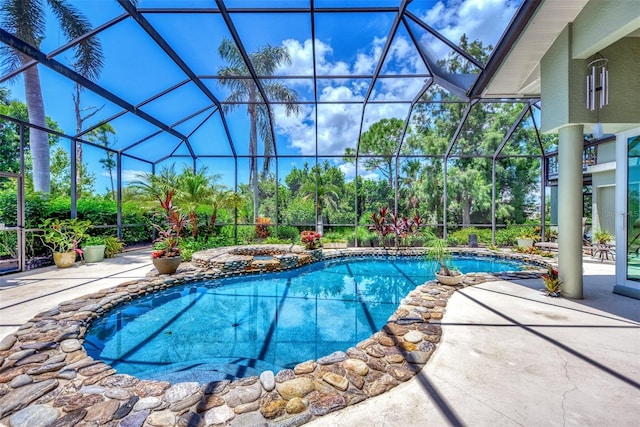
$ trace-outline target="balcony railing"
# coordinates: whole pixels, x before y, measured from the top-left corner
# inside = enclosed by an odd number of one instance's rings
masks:
[[[558,160],[557,153],[545,158],[546,166],[546,179],[547,185],[550,181],[554,181],[558,179],[559,173]],[[588,167],[597,164],[597,153],[596,146],[589,146],[584,148],[582,158],[583,158],[582,167],[583,172],[586,172]]]

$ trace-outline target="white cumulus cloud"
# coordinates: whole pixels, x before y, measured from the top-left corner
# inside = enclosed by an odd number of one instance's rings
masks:
[[[318,79],[317,84],[317,97],[320,101],[336,103],[303,106],[303,113],[297,116],[286,117],[281,107],[274,107],[277,134],[286,139],[288,146],[301,155],[314,155],[317,140],[319,155],[342,155],[347,147],[355,148],[360,131],[364,132],[374,123],[384,118],[399,118],[405,121],[410,104],[369,104],[363,117],[362,102],[369,88],[369,80],[344,79]],[[431,9],[423,14],[422,19],[456,44],[462,34],[466,34],[470,40],[481,39],[485,44],[495,44],[517,8],[515,2],[500,0],[439,0]],[[315,45],[316,75],[350,75],[373,74],[386,42],[386,37],[373,37],[368,47],[360,47],[351,63],[333,58],[334,50],[330,44],[321,40],[286,40],[282,43],[291,57],[291,64],[280,70],[287,75],[313,75],[313,49]],[[428,72],[411,40],[402,35],[397,35],[391,45],[383,73],[414,74]],[[416,96],[424,85],[424,78],[378,79],[371,95],[371,100],[382,101],[411,100]],[[439,41],[429,40],[429,49],[444,56],[449,49]],[[292,81],[292,85],[305,85],[305,90],[313,89],[309,81]],[[349,172],[349,165],[341,165],[345,172]]]

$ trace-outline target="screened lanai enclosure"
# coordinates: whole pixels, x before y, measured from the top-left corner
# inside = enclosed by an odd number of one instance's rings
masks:
[[[547,192],[557,146],[556,137],[538,133],[540,105],[538,96],[490,90],[503,60],[537,9],[540,1],[400,0],[219,0],[215,1],[141,0],[91,0],[66,2],[3,0],[0,34],[2,58],[0,117],[3,240],[23,266],[31,235],[44,213],[35,200],[48,200],[72,217],[84,217],[90,205],[113,203],[114,215],[94,216],[93,224],[128,241],[153,238],[142,190],[158,177],[191,176],[192,186],[181,207],[202,216],[212,235],[248,236],[264,225],[274,237],[308,229],[353,235],[354,244],[363,245],[372,215],[385,207],[398,217],[420,218],[420,225],[445,236],[471,226],[491,233],[491,243],[496,244],[496,233],[507,225],[536,222],[542,229],[549,224]],[[205,190],[193,183],[206,176]]]

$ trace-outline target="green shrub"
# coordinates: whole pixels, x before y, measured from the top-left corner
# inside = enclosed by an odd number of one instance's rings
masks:
[[[105,250],[105,258],[111,258],[122,252],[124,245],[124,243],[115,237],[109,236],[104,238],[104,243],[106,247]]]
[[[203,250],[214,248],[216,247],[229,246],[234,244],[232,237],[229,237],[221,234],[221,235],[209,237],[207,240],[201,239],[196,240],[190,237],[185,238],[181,243],[182,252],[181,252],[183,261],[191,261],[193,253]],[[230,226],[225,226],[231,228]]]
[[[201,240],[195,240],[189,237],[181,241],[181,252],[182,260],[187,262],[191,260],[193,253],[202,250],[210,248],[210,242],[206,242]]]
[[[255,240],[255,231],[253,226],[246,226],[242,225],[244,226],[238,226],[238,243],[241,244],[247,244]]]
[[[79,218],[90,220],[94,225],[115,225],[117,222],[117,204],[115,201],[83,198],[77,201],[77,212]],[[70,200],[69,202],[69,208],[70,206]]]
[[[496,244],[499,246],[513,246],[517,244],[517,240],[522,231],[522,226],[518,226],[512,225],[505,228],[498,229],[496,232]]]
[[[297,227],[285,225],[278,227],[277,232],[277,237],[288,242],[292,242],[299,238],[300,232]]]
[[[370,245],[371,241],[377,237],[375,233],[369,230],[367,226],[359,226],[357,230],[358,244],[360,246],[366,246]],[[345,237],[346,237],[348,241],[355,241],[356,232],[352,229],[347,233],[345,233]]]
[[[321,239],[322,243],[339,242],[346,242],[349,240],[348,239],[345,234],[338,232],[328,232],[323,235]]]
[[[7,256],[11,258],[17,258],[17,232],[12,232],[6,231],[1,233],[0,234],[0,257],[4,257]]]
[[[39,193],[30,193],[25,196],[25,228],[37,228],[43,219],[47,218],[49,198]],[[8,226],[17,226],[17,194],[11,190],[0,192],[0,222],[4,223]],[[68,217],[68,209],[67,211],[67,219]]]
[[[273,236],[268,236],[270,237],[265,238],[262,243],[267,244],[289,244],[293,242],[289,239],[285,239]]]
[[[478,239],[478,243],[491,244],[491,229],[487,228],[480,229],[473,227],[467,227],[448,234],[447,239],[448,243],[454,245],[468,245],[469,234],[476,234]]]

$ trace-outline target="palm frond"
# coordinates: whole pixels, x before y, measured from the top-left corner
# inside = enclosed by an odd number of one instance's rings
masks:
[[[291,63],[291,59],[285,47],[267,45],[256,52],[250,55],[251,62],[254,68],[259,75],[273,75],[280,65],[288,65]]]
[[[244,74],[248,74],[247,67],[241,55],[239,50],[233,41],[229,39],[224,38],[218,48],[219,56],[226,61],[229,67],[233,69],[244,70]]]
[[[91,24],[85,16],[80,13],[78,9],[62,0],[47,0],[52,10],[58,19],[63,32],[70,40],[80,37],[89,32],[92,28]],[[103,64],[102,48],[98,39],[94,37],[90,37],[83,40],[77,45],[75,50],[74,67],[80,74],[89,79],[94,79],[98,76]]]
[[[280,101],[285,103],[285,111],[287,116],[301,113],[302,109],[301,105],[297,104],[298,94],[295,90],[289,88],[282,82],[277,82],[277,81],[263,86],[266,93],[269,99]]]
[[[35,47],[39,48],[41,40],[45,38],[45,26],[46,22],[45,15],[45,11],[41,2],[37,0],[4,0],[1,5],[2,14],[1,25],[5,30]]]

